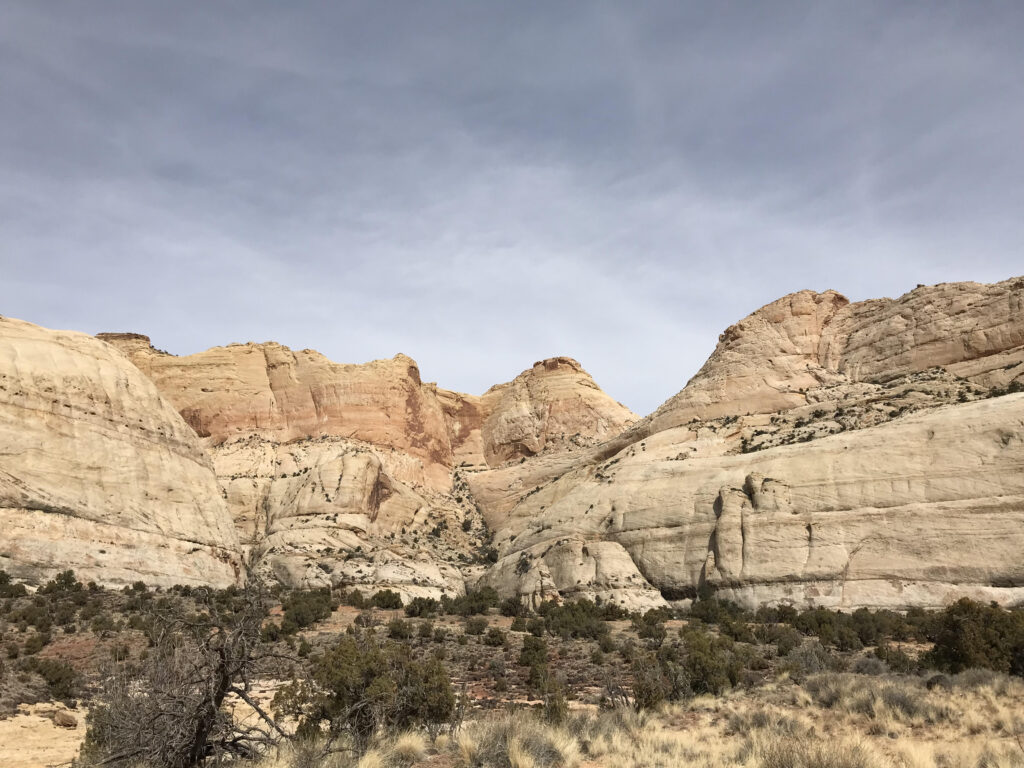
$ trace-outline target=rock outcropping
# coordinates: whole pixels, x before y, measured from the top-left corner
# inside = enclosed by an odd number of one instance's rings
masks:
[[[725,331],[714,353],[684,389],[643,420],[602,392],[574,359],[553,357],[476,397],[422,382],[417,364],[404,355],[359,365],[340,365],[311,350],[295,351],[274,343],[229,345],[182,358],[162,353],[137,334],[102,334],[100,341],[0,320],[0,506],[14,536],[0,554],[0,566],[25,575],[68,567],[110,581],[229,583],[239,573],[242,553],[287,585],[389,587],[407,596],[452,594],[477,581],[529,602],[580,595],[642,609],[688,599],[708,587],[748,605],[939,606],[962,595],[1011,603],[1024,599],[1024,278],[991,285],[963,283],[921,287],[899,298],[852,303],[835,291],[802,291],[772,302]]]
[[[667,600],[691,598],[706,584],[748,605],[770,602],[843,607],[941,605],[962,595],[1007,602],[1024,601],[1024,395],[1024,344],[1024,279],[990,285],[967,283],[921,287],[898,299],[850,303],[836,292],[798,292],[766,306],[723,333],[716,351],[688,385],[653,414],[610,441],[567,458],[500,469],[471,478],[471,486],[489,514],[502,558],[490,580],[506,593],[518,592],[533,600],[552,592],[583,592],[608,598],[609,585],[617,585],[614,598],[631,605],[649,605],[652,586]],[[552,570],[547,562],[571,542],[595,555]],[[605,558],[596,543],[613,542],[631,555],[627,565],[616,548]]]
[[[0,318],[0,525],[0,568],[35,583],[71,567],[81,579],[116,585],[141,580],[155,584],[209,584],[228,587],[243,573],[237,536],[208,457],[195,434],[144,375],[113,348],[85,334],[47,330],[19,320]]]
[[[461,475],[471,468],[483,469],[528,456],[564,452],[618,433],[637,417],[603,393],[577,362],[566,357],[541,361],[508,384],[496,386],[480,397],[447,391],[421,381],[417,363],[403,355],[359,365],[339,365],[310,350],[296,352],[275,343],[229,345],[182,358],[155,350],[147,337],[136,334],[100,334],[100,338],[118,347],[148,376],[195,430],[209,453],[243,544],[283,583],[303,586],[358,585],[368,589],[391,588],[408,597],[462,592],[464,567],[484,549],[486,530]]]

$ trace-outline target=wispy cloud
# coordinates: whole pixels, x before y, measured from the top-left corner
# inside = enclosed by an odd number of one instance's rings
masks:
[[[406,351],[441,385],[479,393],[544,356],[567,353],[580,359],[607,392],[644,413],[679,389],[709,353],[723,327],[792,289],[833,287],[856,299],[899,294],[917,284],[960,279],[995,280],[1023,272],[1024,137],[1024,11],[1011,4],[896,6],[880,3],[759,4],[455,3],[185,2],[35,3],[0,1],[0,233],[0,312],[55,327],[146,332],[162,347],[181,354],[232,341],[273,339],[351,363]]]

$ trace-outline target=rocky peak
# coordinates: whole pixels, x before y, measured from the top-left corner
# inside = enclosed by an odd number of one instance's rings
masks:
[[[572,358],[561,356],[540,361],[508,383],[491,388],[482,399],[482,410],[485,416],[482,428],[484,458],[489,466],[496,466],[511,460],[519,460],[542,453],[585,446],[616,435],[636,420],[636,415],[602,391],[580,364]]]
[[[820,388],[908,375],[944,365],[953,375],[988,375],[992,383],[1006,385],[997,370],[1024,359],[1024,279],[1018,278],[995,284],[953,283],[919,287],[897,299],[881,299],[852,303],[836,291],[817,293],[807,290],[790,294],[755,311],[723,333],[714,352],[682,391],[667,401],[650,417],[652,433],[700,420],[743,415],[777,413],[817,402]]]

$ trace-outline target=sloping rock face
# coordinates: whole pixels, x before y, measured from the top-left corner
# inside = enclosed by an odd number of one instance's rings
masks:
[[[635,568],[668,599],[692,598],[705,583],[746,605],[781,603],[837,607],[939,605],[962,596],[1011,602],[1024,599],[1024,395],[1018,394],[957,406],[948,406],[872,428],[752,453],[677,459],[668,454],[683,444],[649,439],[644,450],[629,449],[605,464],[573,471],[518,504],[498,538],[502,569],[525,558],[524,572],[540,552],[569,538],[589,543],[613,541],[632,556],[629,567],[600,566],[609,585],[616,575],[635,594],[643,585],[630,580]],[[552,582],[555,590],[575,592],[580,573],[591,569],[580,562],[575,570]],[[621,593],[613,598],[630,604]]]
[[[391,467],[391,473],[409,482],[444,489],[449,485],[452,456],[445,416],[436,396],[436,386],[422,384],[416,362],[404,355],[359,365],[336,364],[313,350],[294,351],[277,343],[235,344],[180,358],[153,349],[147,337],[134,334],[100,334],[100,338],[118,346],[156,385],[200,437],[207,438],[209,445],[218,445],[233,437],[255,435],[282,443],[303,438],[340,437],[394,449],[415,460]]]
[[[149,377],[195,429],[212,458],[224,494],[242,540],[266,570],[286,584],[306,586],[353,586],[393,589],[408,597],[459,593],[464,589],[462,572],[484,547],[487,531],[462,474],[468,467],[483,468],[532,454],[566,451],[615,433],[637,417],[603,393],[576,361],[564,357],[542,361],[510,383],[493,388],[481,397],[447,391],[421,382],[417,364],[405,355],[361,365],[339,365],[310,350],[296,352],[274,343],[232,345],[181,358],[154,350],[147,337],[134,334],[100,334],[101,338],[121,349]]]
[[[898,299],[850,303],[836,292],[798,292],[767,305],[725,332],[714,354],[685,388],[653,414],[604,443],[567,455],[537,458],[468,477],[489,524],[498,531],[499,562],[491,582],[530,601],[550,592],[582,593],[639,607],[650,605],[652,590],[669,600],[692,598],[704,583],[750,606],[767,602],[837,606],[937,606],[963,595],[1011,603],[1024,599],[1024,498],[1021,493],[1022,434],[1024,371],[1024,278],[991,285],[964,283],[919,288]],[[596,566],[577,556],[572,567],[551,569],[546,561],[569,541],[603,559],[598,543],[614,542],[631,556],[627,566],[616,549]]]
[[[451,594],[475,579],[532,603],[559,597],[591,597],[640,610],[690,598],[706,586],[750,606],[765,603],[854,607],[938,606],[964,595],[1014,604],[1024,597],[1024,278],[991,285],[963,283],[921,287],[899,298],[852,303],[834,291],[796,293],[769,304],[725,331],[713,355],[683,390],[643,420],[607,396],[572,358],[551,358],[477,397],[422,383],[417,365],[405,356],[359,365],[339,365],[310,350],[296,352],[276,344],[230,345],[180,359],[153,349],[145,336],[105,334],[157,387],[132,372],[131,397],[121,394],[124,423],[158,431],[148,441],[164,450],[164,465],[138,471],[121,503],[133,545],[146,555],[139,574],[156,561],[141,536],[231,538],[214,506],[227,509],[244,550],[260,556],[257,566],[288,585],[389,587],[409,596]],[[23,459],[3,462],[5,506],[40,521],[90,519],[107,513],[102,493],[125,464],[93,421],[110,383],[68,400],[76,418],[38,417],[43,432],[99,441],[106,447],[64,458],[67,476],[85,478],[78,486],[45,484],[33,474],[48,461],[26,458],[42,439],[6,428]],[[22,357],[22,340],[0,363],[44,414],[53,387],[72,393],[83,364],[51,352]],[[20,554],[11,563],[35,562],[44,550],[22,522]],[[110,358],[89,349],[84,357],[127,368],[110,347],[90,341]],[[172,519],[131,502],[132,494],[176,512]],[[212,501],[191,512],[189,499],[209,496],[211,466],[217,476]],[[500,559],[488,569],[481,564],[492,535]],[[142,438],[118,427],[117,440]],[[140,577],[124,559],[123,578]],[[89,538],[97,534],[75,530],[60,535]],[[235,544],[221,544],[225,565]],[[62,518],[39,510],[74,510]],[[28,360],[47,376],[29,373]]]
[[[939,367],[953,374],[979,381],[987,387],[1004,386],[1024,372],[1024,277],[993,284],[955,283],[919,288],[896,300],[884,299],[852,303],[832,290],[819,294],[807,290],[792,294],[763,307],[724,332],[714,353],[686,387],[651,415],[651,433],[688,423],[692,420],[777,412],[814,402],[815,390],[842,384],[875,383]]]
[[[486,416],[481,428],[484,458],[489,466],[494,467],[508,461],[531,457],[542,453],[588,446],[612,437],[637,420],[636,415],[603,392],[577,361],[565,356],[541,361],[509,383],[494,387],[483,396],[481,410]]]
[[[158,585],[197,584],[229,586],[242,575],[242,561],[237,535],[217,484],[213,468],[196,435],[150,381],[113,348],[85,334],[49,330],[18,320],[0,318],[0,522],[4,526],[0,547],[0,568],[36,584],[69,567],[82,579],[115,585],[141,580]]]

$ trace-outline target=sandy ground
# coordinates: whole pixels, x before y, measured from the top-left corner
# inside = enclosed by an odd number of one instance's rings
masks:
[[[29,706],[23,706],[15,716],[0,721],[0,765],[4,768],[49,768],[57,766],[68,766],[76,755],[85,734],[85,710],[80,708],[71,712],[78,722],[76,729],[57,727],[51,719],[58,706],[49,703]]]

